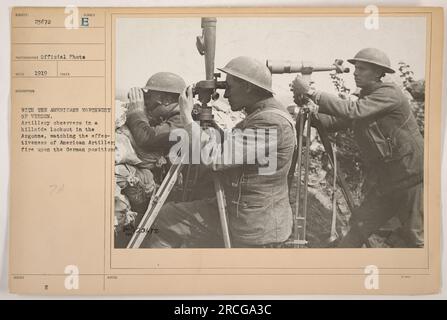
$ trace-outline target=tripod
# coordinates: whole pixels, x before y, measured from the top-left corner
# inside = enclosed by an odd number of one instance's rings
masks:
[[[184,165],[188,153],[178,154],[159,188],[155,194],[151,199],[147,209],[137,228],[127,246],[127,248],[139,248],[147,233],[152,233],[152,227],[160,211],[176,182]],[[225,247],[230,248],[231,247],[226,210],[226,206],[225,195],[219,178],[216,173],[213,173],[213,181],[218,208],[220,221],[222,228],[222,233]],[[207,112],[203,112],[199,117],[200,125],[202,129],[207,129],[210,125],[210,116]],[[186,183],[183,190],[183,197],[185,197],[188,187]],[[192,164],[188,164],[187,172],[190,173]]]
[[[304,107],[300,107],[297,115],[295,128],[296,132],[298,146],[293,155],[291,167],[291,171],[289,174],[288,181],[289,189],[295,180],[296,184],[295,203],[293,213],[293,224],[292,239],[286,242],[286,246],[297,247],[303,247],[307,244],[306,237],[306,226],[308,194],[308,184],[309,162],[310,152],[309,154],[311,124],[311,120],[310,113]],[[304,190],[301,189],[301,179],[303,172],[303,161],[304,163]],[[304,143],[303,138],[304,127],[307,121],[306,138]],[[303,198],[302,210],[300,211],[301,198]]]
[[[296,132],[298,145],[293,157],[288,183],[290,189],[294,179],[296,182],[295,204],[293,214],[293,228],[292,237],[285,245],[295,247],[305,247],[307,243],[306,238],[306,225],[308,209],[308,188],[310,153],[310,144],[311,126],[315,127],[319,136],[334,172],[332,191],[333,191],[332,208],[333,212],[332,216],[331,231],[331,235],[327,242],[331,243],[337,240],[338,236],[335,229],[336,219],[335,194],[336,184],[338,182],[351,214],[354,210],[354,201],[343,176],[337,168],[337,162],[335,146],[333,147],[329,139],[328,134],[317,115],[311,113],[306,105],[314,103],[306,98],[301,97],[295,102],[300,105],[296,121]],[[304,142],[303,140],[303,134],[306,125],[306,134]],[[303,186],[301,186],[301,178],[304,174]]]

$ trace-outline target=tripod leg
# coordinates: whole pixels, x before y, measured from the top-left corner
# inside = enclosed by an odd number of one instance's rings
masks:
[[[185,157],[185,154],[181,157],[181,159],[179,155],[174,163],[170,168],[169,171],[155,195],[151,200],[145,213],[132,237],[127,246],[127,248],[139,248],[141,244],[146,236],[146,234],[151,232],[151,228],[156,219],[161,208],[165,202],[175,183],[181,170],[183,161]],[[179,158],[180,162],[176,163]]]
[[[332,149],[333,151],[333,171],[332,202],[332,215],[331,232],[329,242],[331,242],[335,241],[338,237],[338,235],[336,229],[337,212],[336,201],[336,197],[337,175],[337,166],[336,149],[335,144]]]
[[[306,240],[306,224],[308,205],[308,182],[309,168],[310,148],[311,122],[311,118],[310,114],[307,114],[307,120],[306,141],[306,145],[304,163],[304,186],[303,209],[303,222],[302,239],[304,243]]]
[[[182,197],[182,201],[187,201],[188,195],[189,182],[191,170],[191,164],[188,164],[187,167],[186,172],[186,176],[183,182],[183,188]]]
[[[182,196],[182,201],[190,201],[193,187],[196,186],[199,177],[200,169],[200,165],[198,165],[188,164],[186,175],[186,180],[185,178],[183,187]],[[192,176],[193,174],[193,178],[191,180],[191,171],[193,171]]]
[[[328,135],[325,129],[322,125],[318,118],[315,122],[315,126],[321,139],[323,145],[325,150],[328,155],[331,165],[335,164],[334,163],[332,146],[328,137]],[[354,201],[350,192],[347,184],[343,176],[339,170],[337,174],[338,182],[341,188],[341,190],[349,208],[351,215],[354,211]]]
[[[305,114],[300,111],[298,115],[298,126],[297,130],[298,138],[297,159],[295,172],[296,178],[296,189],[295,204],[294,217],[293,230],[294,238],[296,241],[299,237],[300,226],[299,219],[299,213],[301,193],[301,181],[302,159],[302,153],[303,135],[302,135],[304,127],[304,120]]]
[[[226,211],[226,202],[224,193],[219,177],[215,174],[213,177],[214,185],[216,194],[216,198],[218,206],[220,222],[221,222],[222,232],[224,243],[226,248],[231,248],[231,245],[229,232],[227,216]]]

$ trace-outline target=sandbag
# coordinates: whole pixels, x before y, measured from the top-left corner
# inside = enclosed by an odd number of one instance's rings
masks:
[[[139,168],[127,164],[123,165],[115,165],[115,175],[116,183],[121,189],[122,194],[126,195],[127,199],[129,200],[132,211],[140,212],[144,212],[147,207],[151,196],[155,188],[156,184],[155,184],[152,172],[148,169],[144,168]]]
[[[126,115],[127,111],[127,103],[123,102],[119,100],[115,100],[115,129],[119,128],[124,125],[127,119]]]
[[[128,137],[124,134],[116,131],[115,138],[115,164],[125,164],[136,165],[142,162],[138,157],[135,152]]]
[[[115,195],[114,200],[115,198],[114,219],[114,226],[115,232],[123,231],[123,228],[134,223],[135,219],[136,219],[137,213],[131,210],[131,205],[129,201],[125,195],[121,194],[121,189],[117,184],[115,187]]]
[[[123,125],[118,131],[118,132],[127,136],[130,142],[138,157],[142,161],[137,166],[142,167],[149,169],[160,167],[168,162],[166,160],[161,152],[146,152],[140,147],[136,143],[130,130],[127,125]]]

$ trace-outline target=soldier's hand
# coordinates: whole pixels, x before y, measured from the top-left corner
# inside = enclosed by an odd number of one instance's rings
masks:
[[[303,108],[308,112],[312,114],[318,114],[318,112],[319,108],[317,104],[315,104],[312,100],[308,99],[307,103],[305,104]]]
[[[132,87],[128,95],[130,103],[129,104],[128,108],[128,112],[139,111],[143,111],[143,113],[145,109],[144,100],[144,95],[142,89],[137,87],[133,88]]]
[[[309,91],[310,87],[309,83],[303,79],[304,78],[300,75],[297,75],[295,79],[292,82],[290,86],[291,86],[291,91],[293,91],[294,95],[305,95]]]
[[[193,106],[194,108],[193,97],[192,86],[187,86],[182,92],[179,97],[179,105],[182,119],[184,123],[184,125],[187,125],[193,122],[192,116]]]

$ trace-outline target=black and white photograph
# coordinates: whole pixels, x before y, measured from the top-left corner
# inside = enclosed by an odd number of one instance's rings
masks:
[[[120,17],[115,20],[113,57],[114,69],[115,154],[113,235],[115,248],[139,249],[162,248],[424,248],[424,117],[427,44],[426,18],[422,16],[382,16],[370,19],[352,16],[261,16],[255,17]]]

